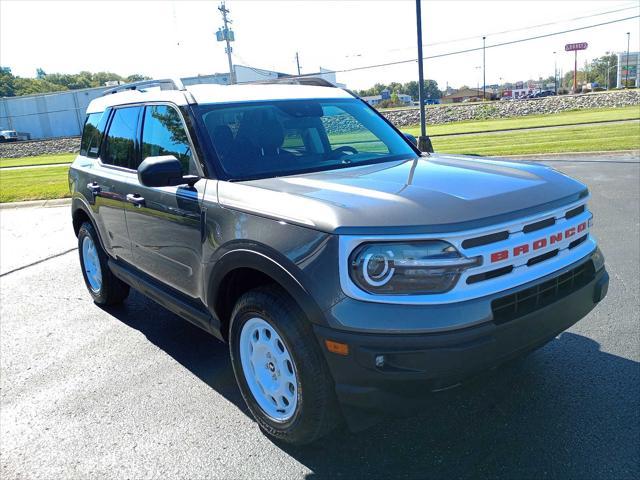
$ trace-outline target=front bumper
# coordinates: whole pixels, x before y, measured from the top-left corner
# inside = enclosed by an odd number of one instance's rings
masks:
[[[468,319],[470,327],[433,333],[413,334],[353,332],[315,325],[314,328],[335,381],[338,399],[344,405],[374,410],[396,410],[399,404],[405,409],[410,407],[413,399],[417,404],[422,393],[455,386],[466,379],[543,345],[587,315],[607,293],[609,277],[604,267],[597,271],[590,256],[577,263],[536,281],[474,302],[489,304],[489,309],[493,312],[491,320],[479,323],[473,318]],[[329,352],[325,347],[325,340],[348,344],[349,354],[345,356]],[[406,307],[398,304],[393,318],[401,318]],[[451,315],[456,315],[456,303],[448,306]],[[448,314],[446,310],[439,310],[439,316]],[[424,306],[425,313],[432,307]],[[381,355],[384,359],[382,366],[380,360]]]

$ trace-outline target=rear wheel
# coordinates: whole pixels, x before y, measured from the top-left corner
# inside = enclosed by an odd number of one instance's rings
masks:
[[[113,275],[109,268],[107,256],[101,246],[96,232],[91,223],[86,222],[81,225],[78,235],[78,248],[81,267],[86,286],[95,303],[102,305],[112,305],[120,303],[129,295],[129,286]]]
[[[237,303],[232,314],[230,333],[231,360],[236,378],[245,402],[262,430],[272,437],[294,444],[310,443],[326,434],[338,425],[340,418],[335,397],[333,382],[309,322],[297,305],[284,291],[273,287],[263,287],[244,294]]]

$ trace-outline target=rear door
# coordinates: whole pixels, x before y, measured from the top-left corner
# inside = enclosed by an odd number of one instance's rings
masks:
[[[192,188],[186,185],[169,187],[146,187],[138,183],[131,185],[127,193],[136,202],[126,206],[126,216],[129,235],[132,244],[133,262],[136,267],[166,284],[193,298],[199,297],[202,251],[201,206],[206,180],[199,180]],[[175,106],[160,104],[146,105],[142,116],[141,159],[154,156],[173,155],[181,161],[184,175],[191,174],[202,176],[181,112]]]
[[[137,141],[139,120],[142,110],[141,106],[116,107],[111,115],[106,135],[100,147],[98,164],[94,171],[96,175],[90,181],[87,187],[94,192],[94,208],[97,212],[97,218],[102,239],[106,249],[114,256],[129,261],[133,258],[124,211],[127,200],[126,196],[131,184],[137,181],[136,173],[133,167],[137,164],[139,157],[139,146]]]

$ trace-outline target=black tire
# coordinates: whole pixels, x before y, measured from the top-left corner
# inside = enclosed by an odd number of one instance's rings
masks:
[[[263,432],[277,440],[296,445],[308,444],[324,436],[336,428],[342,422],[336,398],[334,383],[309,322],[297,304],[280,288],[269,286],[249,291],[240,297],[232,313],[229,336],[231,360],[235,376],[244,400]],[[250,319],[257,317],[262,319],[275,329],[285,344],[294,362],[297,373],[297,405],[293,416],[285,422],[274,421],[259,405],[251,392],[246,380],[240,359],[240,335],[244,324]]]
[[[107,306],[122,303],[129,293],[130,287],[119,279],[113,275],[108,265],[108,258],[101,246],[99,238],[92,224],[87,221],[81,225],[78,235],[78,249],[81,269],[86,286],[95,303],[99,305]],[[89,237],[93,242],[96,248],[99,260],[101,273],[101,285],[98,290],[94,290],[91,285],[84,267],[83,248],[83,244],[85,237]]]

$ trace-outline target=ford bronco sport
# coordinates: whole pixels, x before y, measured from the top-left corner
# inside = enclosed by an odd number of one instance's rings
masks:
[[[185,88],[174,81],[150,81],[117,87],[89,104],[79,155],[69,170],[73,224],[78,241],[81,268],[88,291],[99,306],[121,303],[132,287],[229,344],[232,365],[241,393],[258,424],[269,435],[293,443],[309,443],[360,413],[419,404],[421,393],[453,387],[473,375],[543,345],[586,315],[607,294],[608,278],[602,255],[590,233],[589,193],[586,186],[544,165],[423,153],[380,114],[349,92],[310,78],[296,84],[198,85]]]

